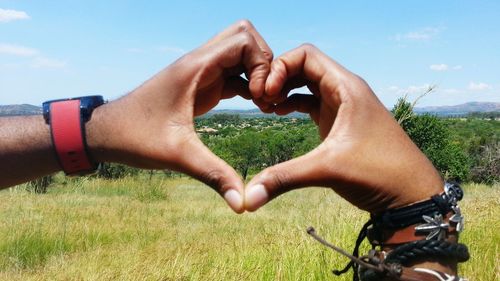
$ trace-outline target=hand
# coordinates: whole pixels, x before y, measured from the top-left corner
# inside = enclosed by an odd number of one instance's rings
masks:
[[[194,129],[193,118],[210,110],[221,100],[239,95],[247,99],[257,99],[263,95],[265,83],[273,56],[271,50],[249,21],[241,21],[230,27],[199,48],[187,54],[159,73],[130,94],[97,109],[88,125],[89,145],[96,160],[122,163],[137,167],[151,169],[170,169],[186,173],[208,184],[223,196],[233,210],[237,212],[243,212],[243,199],[244,185],[239,175],[226,163],[211,152],[198,138]],[[240,76],[243,72],[249,81]]]
[[[431,163],[409,138],[375,95],[365,81],[341,66],[313,46],[304,45],[281,56],[272,62],[271,69],[265,88],[266,94],[259,99],[259,104],[265,109],[272,108],[279,116],[295,111],[308,113],[319,127],[319,133],[323,141],[317,148],[303,156],[266,169],[254,177],[248,184],[246,189],[245,208],[250,211],[254,211],[270,200],[290,190],[302,187],[313,186],[331,187],[343,197],[359,208],[372,212],[378,212],[388,208],[398,207],[429,198],[443,190],[443,182],[438,173]],[[296,94],[289,96],[289,91],[306,85],[314,95]]]

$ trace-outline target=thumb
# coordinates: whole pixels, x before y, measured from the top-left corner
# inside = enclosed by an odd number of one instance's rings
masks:
[[[322,164],[320,159],[324,159],[324,155],[321,155],[323,150],[319,147],[300,157],[275,165],[264,170],[255,176],[247,185],[245,189],[245,209],[252,212],[256,210],[278,196],[291,190],[311,186],[323,186],[326,184],[325,177],[327,168]]]
[[[211,187],[223,197],[227,203],[236,213],[240,213],[244,212],[243,200],[244,186],[242,180],[235,170],[224,161],[218,157],[211,151],[196,137],[184,144],[182,148],[183,152],[179,154],[184,155],[179,162],[179,169],[188,174],[203,182]]]

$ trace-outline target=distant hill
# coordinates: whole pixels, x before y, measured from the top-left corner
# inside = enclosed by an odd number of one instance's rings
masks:
[[[469,113],[476,112],[500,112],[500,103],[496,102],[469,102],[463,104],[451,106],[435,106],[421,107],[417,107],[413,110],[417,113],[428,113],[435,114],[440,116],[461,115],[465,115]]]
[[[42,108],[40,107],[27,104],[23,104],[19,105],[0,105],[0,116],[10,116],[29,115],[33,115],[42,114]]]
[[[262,112],[258,109],[238,110],[227,109],[224,109],[220,110],[212,110],[202,116],[205,117],[209,117],[216,114],[221,114],[238,115],[243,118],[253,118],[257,117],[262,118],[268,118],[279,117],[275,114],[267,114]],[[304,118],[308,117],[308,115],[301,113],[295,112],[290,114],[285,116],[285,117],[294,118]]]
[[[469,102],[463,104],[451,106],[439,106],[417,107],[413,110],[418,114],[428,113],[433,114],[440,116],[461,115],[466,115],[473,112],[500,112],[500,103],[496,102]],[[266,114],[262,113],[259,109],[252,109],[250,110],[213,110],[207,113],[205,116],[210,116],[216,114],[232,114],[239,115],[242,117],[274,117],[277,115],[271,114]],[[286,116],[293,118],[301,118],[306,117],[308,115],[296,112]]]
[[[426,113],[436,114],[440,116],[461,115],[465,115],[472,112],[500,112],[500,102],[467,102],[469,103],[451,106],[438,106],[416,107],[415,112],[419,114]],[[32,115],[38,114],[42,114],[42,108],[40,107],[27,104],[22,104],[20,105],[0,105],[0,116]],[[264,114],[259,109],[239,110],[224,109],[222,110],[213,110],[204,115],[205,118],[215,114],[230,114],[239,115],[243,118],[262,117],[276,117],[276,114]],[[303,118],[308,115],[296,112],[286,116],[293,118]]]

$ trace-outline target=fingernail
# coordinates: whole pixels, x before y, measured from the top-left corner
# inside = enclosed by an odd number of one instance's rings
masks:
[[[246,201],[248,205],[246,206],[249,211],[253,211],[257,209],[263,205],[268,201],[269,197],[269,196],[265,187],[261,184],[256,184],[246,189],[245,198]]]
[[[243,199],[239,192],[233,189],[230,189],[224,194],[224,198],[229,205],[236,211],[238,211],[242,209],[243,205]]]

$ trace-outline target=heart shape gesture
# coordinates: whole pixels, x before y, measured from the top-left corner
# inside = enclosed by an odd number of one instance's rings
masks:
[[[186,173],[206,183],[222,196],[235,212],[254,211],[281,194],[297,188],[312,186],[329,187],[356,206],[374,214],[389,208],[396,208],[429,198],[443,190],[443,181],[432,164],[410,139],[378,99],[365,81],[344,68],[313,46],[304,45],[286,53],[273,61],[272,51],[250,22],[242,21],[233,25],[202,46],[187,54],[157,74],[131,93],[117,100],[96,108],[91,119],[85,126],[88,151],[96,162],[116,162],[147,169],[170,169]],[[235,170],[209,150],[196,135],[193,119],[215,107],[219,101],[237,95],[252,101],[264,112],[272,112],[283,115],[296,111],[308,113],[318,126],[322,142],[317,148],[302,156],[266,169],[257,174],[246,186]],[[6,159],[0,166],[0,187],[14,184],[58,171],[60,167],[54,156],[49,130],[40,116],[0,120],[1,156]],[[289,94],[292,89],[307,86],[313,95]],[[451,273],[456,264],[444,269]]]
[[[345,69],[314,47],[307,44],[283,55],[274,61],[272,51],[249,21],[240,21],[217,35],[204,45],[182,57],[128,95],[97,109],[89,125],[89,146],[95,159],[104,162],[117,162],[148,169],[170,169],[186,173],[208,184],[221,195],[235,212],[254,211],[270,200],[291,189],[309,186],[333,187],[338,193],[360,208],[373,212],[414,202],[438,193],[443,182],[430,162],[411,141],[363,80]],[[194,129],[193,118],[210,110],[222,99],[232,98],[237,95],[253,100],[264,112],[275,112],[281,115],[296,111],[309,113],[318,126],[323,143],[306,155],[264,170],[252,179],[246,190],[240,176],[225,162],[213,154],[198,138]],[[306,85],[314,95],[288,95],[291,90]],[[248,80],[241,77],[244,72]]]

